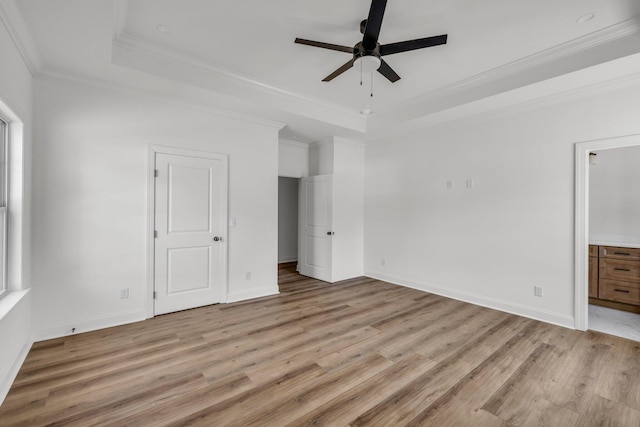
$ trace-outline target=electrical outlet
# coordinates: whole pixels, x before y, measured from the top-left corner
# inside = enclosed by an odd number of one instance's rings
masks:
[[[247,272],[246,275],[246,280],[251,280],[251,272]]]
[[[381,259],[380,263],[382,267],[383,265],[383,268],[386,264],[386,260],[385,259]]]
[[[469,189],[473,188],[473,186],[474,184],[472,179],[467,179],[466,182],[466,187]]]
[[[125,299],[129,298],[129,288],[124,288],[120,290],[120,299]]]
[[[453,181],[449,180],[447,181],[446,182],[446,189],[448,190],[452,190],[453,188]]]
[[[538,297],[542,297],[543,295],[543,288],[538,286],[534,286],[534,295]]]

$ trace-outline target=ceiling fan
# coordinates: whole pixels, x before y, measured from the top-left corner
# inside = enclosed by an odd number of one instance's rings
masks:
[[[354,66],[358,67],[364,72],[378,71],[392,83],[397,81],[401,78],[382,58],[383,56],[445,44],[447,40],[447,34],[381,45],[378,43],[378,39],[386,6],[387,0],[372,0],[368,18],[360,23],[360,31],[364,38],[353,47],[331,44],[298,38],[294,39],[296,43],[349,53],[353,54],[353,58],[322,80],[327,82],[332,80]]]

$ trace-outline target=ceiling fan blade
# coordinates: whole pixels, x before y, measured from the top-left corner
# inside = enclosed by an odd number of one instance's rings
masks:
[[[442,35],[394,43],[382,45],[380,47],[380,56],[388,55],[420,49],[440,45],[447,43],[447,34]]]
[[[386,6],[387,0],[372,0],[371,5],[364,32],[362,44],[365,49],[372,50],[376,47],[378,40]]]
[[[354,60],[352,59],[346,63],[329,75],[321,81],[328,82],[332,80],[336,77],[353,67]]]
[[[388,65],[389,64],[382,59],[381,60],[381,64],[378,70],[379,74],[380,73],[390,81],[393,83],[399,80],[400,76]]]
[[[316,47],[333,50],[345,52],[349,53],[353,53],[354,51],[353,47],[344,46],[327,43],[308,40],[299,38],[295,38],[295,43]]]

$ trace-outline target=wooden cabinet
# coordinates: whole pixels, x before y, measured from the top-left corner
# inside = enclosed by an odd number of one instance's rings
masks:
[[[640,249],[608,246],[589,246],[589,292],[590,302],[594,304],[609,306],[614,308],[638,312],[640,308]]]

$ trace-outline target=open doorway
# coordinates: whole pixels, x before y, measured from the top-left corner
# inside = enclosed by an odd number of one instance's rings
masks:
[[[629,211],[639,208],[633,203],[627,203],[624,198],[634,196],[628,192],[638,191],[639,184],[629,181],[639,179],[632,165],[626,165],[632,157],[640,155],[640,135],[585,142],[576,144],[576,212],[575,259],[575,321],[576,329],[583,330],[592,329],[640,341],[640,335],[637,331],[640,324],[640,315],[631,312],[636,304],[640,309],[640,297],[636,302],[634,294],[640,292],[640,283],[633,272],[633,261],[620,259],[617,253],[633,258],[640,248],[640,216]],[[598,306],[588,304],[593,303],[604,302]],[[629,311],[619,311],[626,306]],[[631,263],[628,265],[617,265],[621,263]]]
[[[283,292],[288,283],[294,282],[298,277],[297,269],[298,255],[298,236],[299,186],[300,178],[280,177],[278,179],[278,284],[280,292]]]
[[[278,177],[278,264],[286,264],[297,263],[298,259],[298,198],[299,178]]]
[[[640,341],[640,146],[635,146],[594,151],[590,152],[589,209],[590,280],[589,304],[589,329]]]

